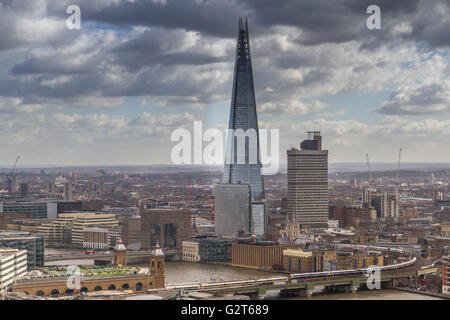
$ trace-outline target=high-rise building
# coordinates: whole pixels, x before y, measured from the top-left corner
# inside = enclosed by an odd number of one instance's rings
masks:
[[[363,189],[362,198],[363,206],[367,208],[374,208],[377,213],[377,218],[399,218],[399,203],[397,195],[395,193],[381,192],[374,189],[365,188]]]
[[[13,173],[8,177],[7,182],[8,188],[8,192],[9,194],[13,194],[17,192],[18,185],[17,184],[17,174],[15,173]]]
[[[23,198],[28,198],[29,194],[29,185],[26,183],[22,183],[20,186],[20,197]]]
[[[234,131],[234,137],[228,137],[226,161],[224,171],[224,177],[223,182],[229,184],[247,184],[251,186],[252,198],[259,199],[265,198],[263,178],[261,173],[262,165],[260,159],[260,154],[259,135],[255,97],[252,66],[248,28],[247,21],[241,18],[239,22],[239,31],[237,41],[234,76],[229,123],[229,129]]]
[[[68,182],[64,183],[64,200],[69,201],[73,200],[72,199],[72,184],[71,182]]]
[[[329,203],[328,192],[328,150],[322,150],[322,138],[319,132],[308,132],[309,139],[302,142],[300,150],[293,148],[287,151],[288,163],[288,223],[298,224],[299,228],[327,228],[328,220]]]
[[[56,193],[56,185],[54,181],[49,181],[47,185],[47,188],[48,194],[52,195]]]
[[[215,232],[216,236],[236,236],[240,233],[247,233],[251,232],[251,187],[247,184],[219,184],[215,186],[214,194],[215,198]]]

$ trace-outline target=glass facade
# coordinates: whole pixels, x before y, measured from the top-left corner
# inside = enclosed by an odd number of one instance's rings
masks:
[[[30,270],[40,267],[44,266],[44,236],[32,236],[27,232],[2,232],[0,235],[0,247],[13,248],[13,249],[26,250],[27,252],[27,269]]]
[[[235,131],[235,135],[232,139],[228,138],[227,147],[227,153],[224,171],[224,183],[232,184],[241,183],[250,185],[252,190],[252,197],[255,199],[265,198],[263,179],[261,172],[262,167],[260,159],[260,152],[259,135],[253,77],[247,21],[240,19],[239,26],[239,33],[237,43],[233,87],[229,123],[229,129]],[[236,132],[240,128],[244,134],[241,139],[236,138]],[[238,148],[241,140],[244,150]]]

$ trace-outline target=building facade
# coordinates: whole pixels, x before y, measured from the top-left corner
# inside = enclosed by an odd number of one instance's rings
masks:
[[[191,215],[189,210],[168,208],[170,209],[140,209],[142,236],[142,249],[150,249],[160,244],[162,248],[182,250],[182,242],[190,239],[191,227]]]
[[[260,159],[260,153],[259,134],[253,76],[248,27],[247,20],[239,19],[239,27],[236,50],[234,75],[229,122],[229,129],[233,130],[234,136],[228,136],[223,183],[234,184],[240,183],[251,185],[252,199],[260,199],[265,198],[263,177],[261,172],[262,166]]]
[[[328,150],[321,150],[322,142],[322,138],[319,132],[307,132],[313,139],[306,140],[301,143],[301,150],[293,148],[287,151],[288,165],[287,177],[288,179],[288,221],[292,223],[298,223],[301,228],[327,228],[328,218]]]
[[[0,202],[0,213],[29,213],[33,214],[34,219],[57,219],[57,202],[17,202]]]
[[[257,243],[259,242],[251,244],[235,243],[232,246],[232,265],[235,266],[256,269],[265,269],[269,270],[274,269],[282,269],[283,259],[283,251],[287,249],[300,249],[305,246],[298,244],[282,244],[282,245],[270,242]]]
[[[27,273],[27,250],[22,250],[6,248],[0,248],[0,293],[5,292],[10,288],[15,280],[26,275]]]
[[[251,211],[252,207],[251,194],[251,189],[250,185],[244,184],[219,184],[215,186],[214,194],[215,198],[215,235],[220,237],[223,236],[236,236],[240,233],[249,233],[251,230]]]
[[[200,262],[199,243],[196,241],[183,241],[182,244],[182,260],[188,262]]]
[[[450,295],[450,283],[449,279],[450,269],[450,256],[443,259],[442,270],[442,293]]]
[[[22,250],[26,250],[27,254],[27,269],[30,270],[40,267],[44,266],[44,236],[36,236],[32,235],[28,232],[0,232],[0,247],[10,248]]]

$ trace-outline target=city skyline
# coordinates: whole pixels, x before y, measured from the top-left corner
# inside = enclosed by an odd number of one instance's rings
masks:
[[[367,151],[373,162],[395,161],[398,148],[402,147],[404,162],[445,162],[450,156],[446,143],[450,135],[448,39],[446,33],[450,6],[444,1],[380,1],[382,20],[381,30],[368,30],[365,23],[368,16],[365,11],[370,1],[348,1],[344,3],[331,3],[327,1],[275,2],[268,1],[261,4],[251,0],[223,3],[193,1],[119,1],[113,6],[110,1],[103,1],[94,6],[88,1],[79,1],[82,20],[81,30],[68,30],[66,26],[68,1],[35,1],[26,5],[1,0],[0,83],[0,122],[0,145],[5,151],[0,154],[0,164],[10,165],[18,153],[22,155],[21,163],[27,165],[54,164],[58,166],[71,165],[170,164],[170,133],[178,127],[191,127],[194,120],[202,120],[206,127],[226,128],[232,83],[236,33],[235,22],[241,14],[247,16],[252,27],[252,44],[256,98],[260,128],[280,128],[280,164],[285,163],[285,150],[300,143],[300,132],[319,129],[327,138],[324,147],[330,151],[330,162],[364,162]],[[172,13],[180,11],[190,12],[190,19],[180,19]]]

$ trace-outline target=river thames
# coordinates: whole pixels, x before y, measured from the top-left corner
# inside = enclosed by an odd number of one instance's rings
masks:
[[[266,278],[275,277],[281,273],[263,272],[251,269],[232,267],[227,265],[215,264],[206,264],[183,262],[173,262],[167,261],[165,265],[166,285],[190,283],[202,283]],[[346,293],[326,294],[316,295],[309,298],[303,297],[287,298],[291,300],[440,300],[440,298],[390,289],[382,289],[384,290],[359,291],[356,293]],[[88,259],[84,260],[76,260],[54,261],[45,264],[47,265],[72,265],[76,264],[83,265],[94,265],[94,259]],[[278,299],[277,292],[269,292],[266,298],[271,299]],[[57,253],[59,250],[45,248],[46,254],[53,253]],[[144,268],[145,265],[138,265]]]

